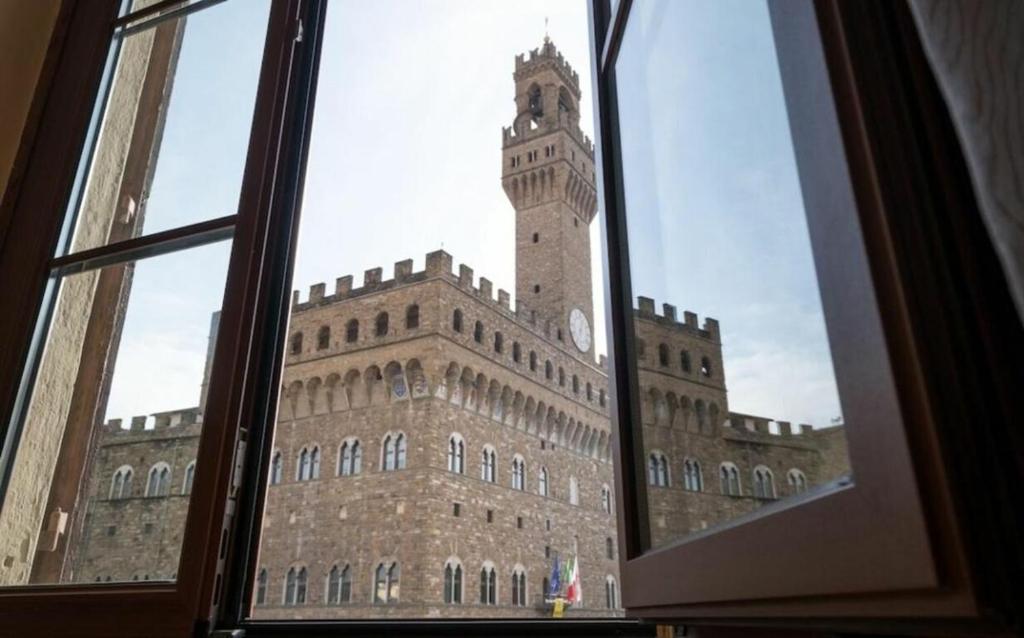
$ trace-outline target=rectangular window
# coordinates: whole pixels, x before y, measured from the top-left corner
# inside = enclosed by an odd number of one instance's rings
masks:
[[[49,284],[32,352],[1,464],[7,475],[0,529],[0,555],[8,556],[0,584],[12,585],[176,579],[191,494],[191,478],[198,447],[237,215],[268,20],[269,1],[224,3],[174,17],[148,15],[116,27],[97,103],[56,254],[49,263]]]
[[[377,3],[331,2],[327,12],[304,194],[287,338],[313,339],[322,325],[370,328],[387,316],[393,341],[307,357],[288,357],[281,372],[273,448],[282,452],[284,476],[293,475],[297,450],[317,444],[327,452],[356,437],[380,467],[388,467],[389,442],[404,434],[407,472],[363,471],[360,485],[321,474],[319,493],[287,480],[266,487],[258,562],[278,584],[297,560],[308,566],[311,601],[339,555],[351,561],[353,600],[383,599],[383,565],[399,564],[406,583],[401,601],[403,618],[429,617],[440,609],[444,618],[480,617],[472,605],[444,605],[446,565],[462,564],[462,588],[479,592],[484,565],[494,565],[495,583],[507,583],[520,560],[522,596],[519,606],[494,605],[488,617],[549,619],[557,596],[565,598],[568,582],[547,602],[525,585],[553,572],[555,556],[544,550],[550,539],[541,525],[525,526],[560,514],[579,522],[560,561],[579,559],[583,590],[600,591],[607,577],[619,578],[617,565],[604,562],[604,538],[616,536],[615,519],[601,514],[598,499],[579,502],[586,512],[538,493],[541,467],[554,467],[578,478],[582,495],[614,482],[609,414],[572,388],[551,386],[542,370],[512,365],[503,343],[512,343],[586,384],[607,388],[600,237],[595,182],[566,163],[538,163],[542,147],[550,157],[553,139],[591,158],[594,154],[586,4],[582,0],[525,8],[514,1],[498,4],[455,2],[415,10],[417,20],[394,20],[410,10],[406,2],[387,0]],[[294,608],[265,605],[250,608],[254,620],[388,618],[393,611],[380,604]],[[373,510],[341,520],[321,515],[368,491],[404,503],[403,514]],[[492,542],[494,509],[475,519],[476,504],[501,502],[516,535]],[[321,530],[294,546],[297,528],[288,522],[299,498],[309,503],[310,524]],[[412,335],[399,320],[412,302],[418,303],[419,329]],[[480,95],[465,114],[452,120],[453,96]],[[547,15],[553,28],[547,42],[534,29]],[[565,274],[547,266],[571,255]],[[538,88],[533,105],[513,100]],[[451,19],[474,25],[472,29],[448,29]],[[567,617],[594,617],[569,605]],[[450,121],[452,126],[423,126],[427,121]],[[378,29],[351,29],[352,24],[376,24]],[[533,244],[535,232],[554,239]],[[367,50],[388,51],[386,56],[365,56]],[[453,316],[469,329],[455,332]],[[467,52],[504,51],[493,57]],[[458,524],[437,524],[460,516]],[[472,514],[461,522],[463,506]]]
[[[646,495],[651,547],[660,547],[809,490],[828,490],[852,480],[846,449],[846,429],[837,388],[767,7],[739,2],[641,3],[633,5],[615,64],[626,221],[629,229],[631,283],[634,299],[630,312],[637,352],[654,353],[632,362],[643,398],[640,410],[642,448],[649,488]],[[661,82],[681,59],[701,60],[702,73],[682,75],[677,82]],[[680,241],[690,242],[694,250],[677,250]],[[676,433],[669,439],[659,434],[667,429]]]

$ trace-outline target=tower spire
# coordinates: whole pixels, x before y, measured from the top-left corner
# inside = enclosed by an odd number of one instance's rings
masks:
[[[544,43],[546,44],[550,42],[550,39],[548,31],[548,26],[549,20],[548,16],[545,16],[544,20],[545,26]]]

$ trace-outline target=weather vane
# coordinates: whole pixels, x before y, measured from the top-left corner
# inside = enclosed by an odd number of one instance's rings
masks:
[[[548,25],[549,19],[546,15],[545,18],[545,34],[544,39],[545,43],[549,42],[550,40],[548,32]]]

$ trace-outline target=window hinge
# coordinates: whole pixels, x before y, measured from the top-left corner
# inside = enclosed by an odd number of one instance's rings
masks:
[[[297,18],[296,23],[297,21],[296,29],[295,42],[303,42],[303,22],[301,18]]]

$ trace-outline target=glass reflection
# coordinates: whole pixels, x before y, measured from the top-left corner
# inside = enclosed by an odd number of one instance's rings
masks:
[[[615,67],[620,115],[621,158],[629,236],[636,348],[652,546],[662,546],[689,534],[755,511],[762,506],[849,474],[843,419],[831,361],[767,8],[763,2],[646,0],[633,5]]]

